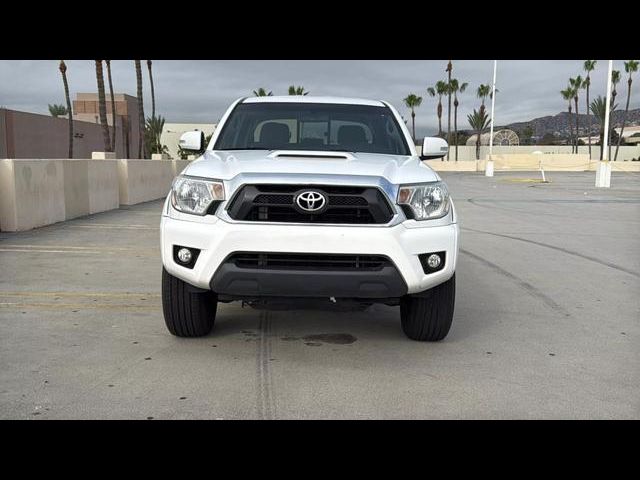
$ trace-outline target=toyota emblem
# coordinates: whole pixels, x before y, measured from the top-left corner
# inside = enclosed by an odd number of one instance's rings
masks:
[[[319,211],[324,208],[327,202],[325,195],[317,191],[303,191],[296,197],[295,201],[298,207],[302,210],[306,212],[315,212]]]

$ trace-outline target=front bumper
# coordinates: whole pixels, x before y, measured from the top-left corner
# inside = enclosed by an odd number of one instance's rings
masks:
[[[456,222],[446,225],[430,226],[428,221],[424,222],[407,221],[390,227],[300,225],[229,223],[217,217],[208,217],[204,223],[202,217],[191,220],[182,215],[180,219],[163,216],[161,222],[161,248],[163,265],[170,274],[200,288],[208,289],[227,256],[234,252],[265,252],[384,255],[388,257],[395,265],[406,286],[406,293],[412,294],[427,290],[450,279],[455,272],[457,260],[459,228]],[[173,261],[173,245],[178,245],[200,249],[200,254],[194,267],[190,270]],[[420,253],[446,251],[445,265],[442,270],[426,275],[418,257]],[[295,296],[295,292],[286,292],[286,282],[282,282],[282,292],[264,292],[268,295]],[[323,296],[331,290],[322,287],[322,281],[317,278],[312,281],[318,288],[318,296]],[[304,272],[306,276],[313,276],[313,272]],[[379,296],[390,296],[381,291]],[[331,278],[327,276],[327,283],[331,283]]]
[[[407,287],[397,268],[391,264],[375,271],[354,271],[350,270],[330,271],[319,269],[313,271],[297,269],[282,269],[241,268],[232,263],[224,263],[217,270],[210,284],[212,290],[219,294],[237,298],[268,296],[356,298],[376,299],[401,297],[407,293]]]

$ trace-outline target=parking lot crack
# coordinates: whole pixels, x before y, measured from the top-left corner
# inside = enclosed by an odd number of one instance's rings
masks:
[[[460,252],[468,256],[490,268],[492,270],[510,279],[519,287],[532,296],[542,301],[550,309],[567,317],[571,315],[567,310],[550,297],[542,292],[534,286],[494,263],[489,261],[482,257],[464,249],[460,249]]]
[[[634,276],[640,278],[640,274],[634,271],[609,262],[604,261],[594,257],[576,252],[568,249],[533,240],[526,239],[519,237],[474,229],[463,226],[462,230],[485,234],[514,240],[532,244],[543,247],[549,248],[555,250],[574,256],[591,261],[610,268],[615,269]]]

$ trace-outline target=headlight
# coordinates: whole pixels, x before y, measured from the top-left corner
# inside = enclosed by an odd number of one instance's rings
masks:
[[[186,213],[198,215],[205,215],[210,205],[215,201],[221,201],[225,199],[224,187],[223,182],[183,176],[179,176],[173,181],[171,197],[172,206],[179,211]]]
[[[413,218],[417,220],[421,220],[441,218],[447,214],[449,210],[449,194],[446,185],[440,181],[431,183],[401,186],[399,190],[398,199],[398,204],[408,206]]]

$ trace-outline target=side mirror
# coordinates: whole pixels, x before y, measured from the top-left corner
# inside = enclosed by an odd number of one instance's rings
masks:
[[[425,137],[423,141],[422,149],[422,153],[420,156],[420,160],[426,160],[442,158],[448,154],[449,148],[448,144],[444,139],[437,137]]]
[[[189,131],[181,135],[179,142],[179,147],[184,150],[199,151],[203,150],[205,146],[205,137],[204,132],[200,131]]]

